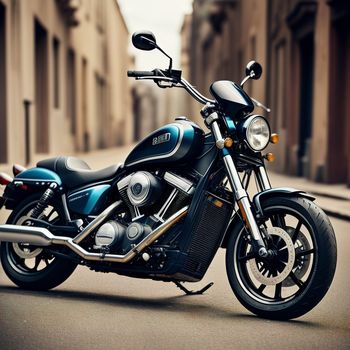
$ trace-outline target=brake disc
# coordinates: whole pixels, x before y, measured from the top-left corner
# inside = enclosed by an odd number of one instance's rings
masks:
[[[281,254],[282,250],[284,254],[287,254],[287,261],[280,262],[285,265],[281,271],[276,271],[277,273],[270,271],[268,267],[268,263],[265,262],[260,259],[253,259],[249,260],[249,265],[252,273],[255,278],[261,283],[265,285],[275,285],[280,283],[284,281],[288,277],[294,266],[295,260],[295,247],[290,235],[286,231],[281,228],[277,227],[267,228],[267,233],[274,239],[280,240],[279,246],[282,247],[278,250],[277,254]],[[273,264],[272,260],[269,264]],[[278,262],[278,258],[274,258],[277,259]]]
[[[295,275],[298,280],[301,280],[307,271],[310,265],[310,257],[308,256],[303,256],[296,260],[295,264],[296,270],[295,268],[294,272]],[[309,250],[311,248],[310,245],[309,241],[304,234],[300,231],[298,235],[297,239],[295,243],[295,248],[296,254],[300,252]],[[289,277],[284,281],[283,282],[283,287],[290,287],[295,286],[295,282]],[[286,228],[291,237],[293,235],[294,229],[290,227]]]

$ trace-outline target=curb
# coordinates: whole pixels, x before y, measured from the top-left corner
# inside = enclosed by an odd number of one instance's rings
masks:
[[[328,209],[322,208],[325,213],[329,216],[332,217],[346,221],[350,222],[350,215],[334,211]]]

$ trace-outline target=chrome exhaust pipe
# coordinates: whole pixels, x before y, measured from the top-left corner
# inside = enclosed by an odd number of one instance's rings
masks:
[[[45,228],[24,226],[7,224],[3,225],[0,225],[0,241],[16,243],[28,243],[37,246],[43,246],[43,247],[51,245],[53,240],[54,236],[49,230]]]
[[[6,224],[7,225],[0,225],[0,241],[16,243],[26,243],[37,246],[63,245],[69,248],[84,260],[93,261],[100,261],[124,263],[128,262],[147,247],[162,236],[176,223],[188,213],[188,206],[186,206],[173,215],[161,225],[154,230],[137,245],[124,255],[111,254],[93,253],[87,251],[79,245],[74,242],[74,238],[53,235],[48,229],[44,228],[23,226]],[[98,216],[95,220],[99,218]]]

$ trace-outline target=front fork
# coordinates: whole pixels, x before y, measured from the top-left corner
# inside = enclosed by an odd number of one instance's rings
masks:
[[[217,147],[221,150],[229,181],[244,221],[253,239],[253,246],[257,253],[262,257],[267,257],[269,254],[264,242],[259,228],[253,214],[250,201],[247,192],[243,186],[231,155],[225,146],[225,141],[223,138],[217,121],[215,120],[211,122],[211,127]],[[264,190],[271,188],[271,186],[264,167],[259,167],[257,175],[259,186]]]

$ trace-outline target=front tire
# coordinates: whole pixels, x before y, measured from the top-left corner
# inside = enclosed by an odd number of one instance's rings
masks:
[[[300,317],[315,307],[322,299],[330,287],[335,272],[337,255],[335,235],[331,224],[325,213],[311,201],[305,198],[287,197],[268,198],[263,204],[263,211],[267,220],[263,223],[269,238],[266,242],[268,248],[274,250],[275,255],[272,259],[266,260],[257,257],[253,254],[249,236],[243,225],[236,226],[227,244],[226,261],[227,274],[232,289],[239,301],[249,310],[257,315],[265,318],[285,320]]]
[[[20,244],[5,242],[1,242],[0,255],[2,266],[9,279],[19,287],[24,289],[37,290],[48,290],[56,287],[65,281],[73,272],[78,265],[67,259],[56,257],[49,253],[45,249],[24,244]],[[21,203],[11,214],[7,221],[8,224],[17,224],[22,216],[28,215],[35,206],[41,196],[33,195]],[[60,207],[59,203],[53,203],[44,211],[47,221],[58,224],[64,224],[63,213]]]

